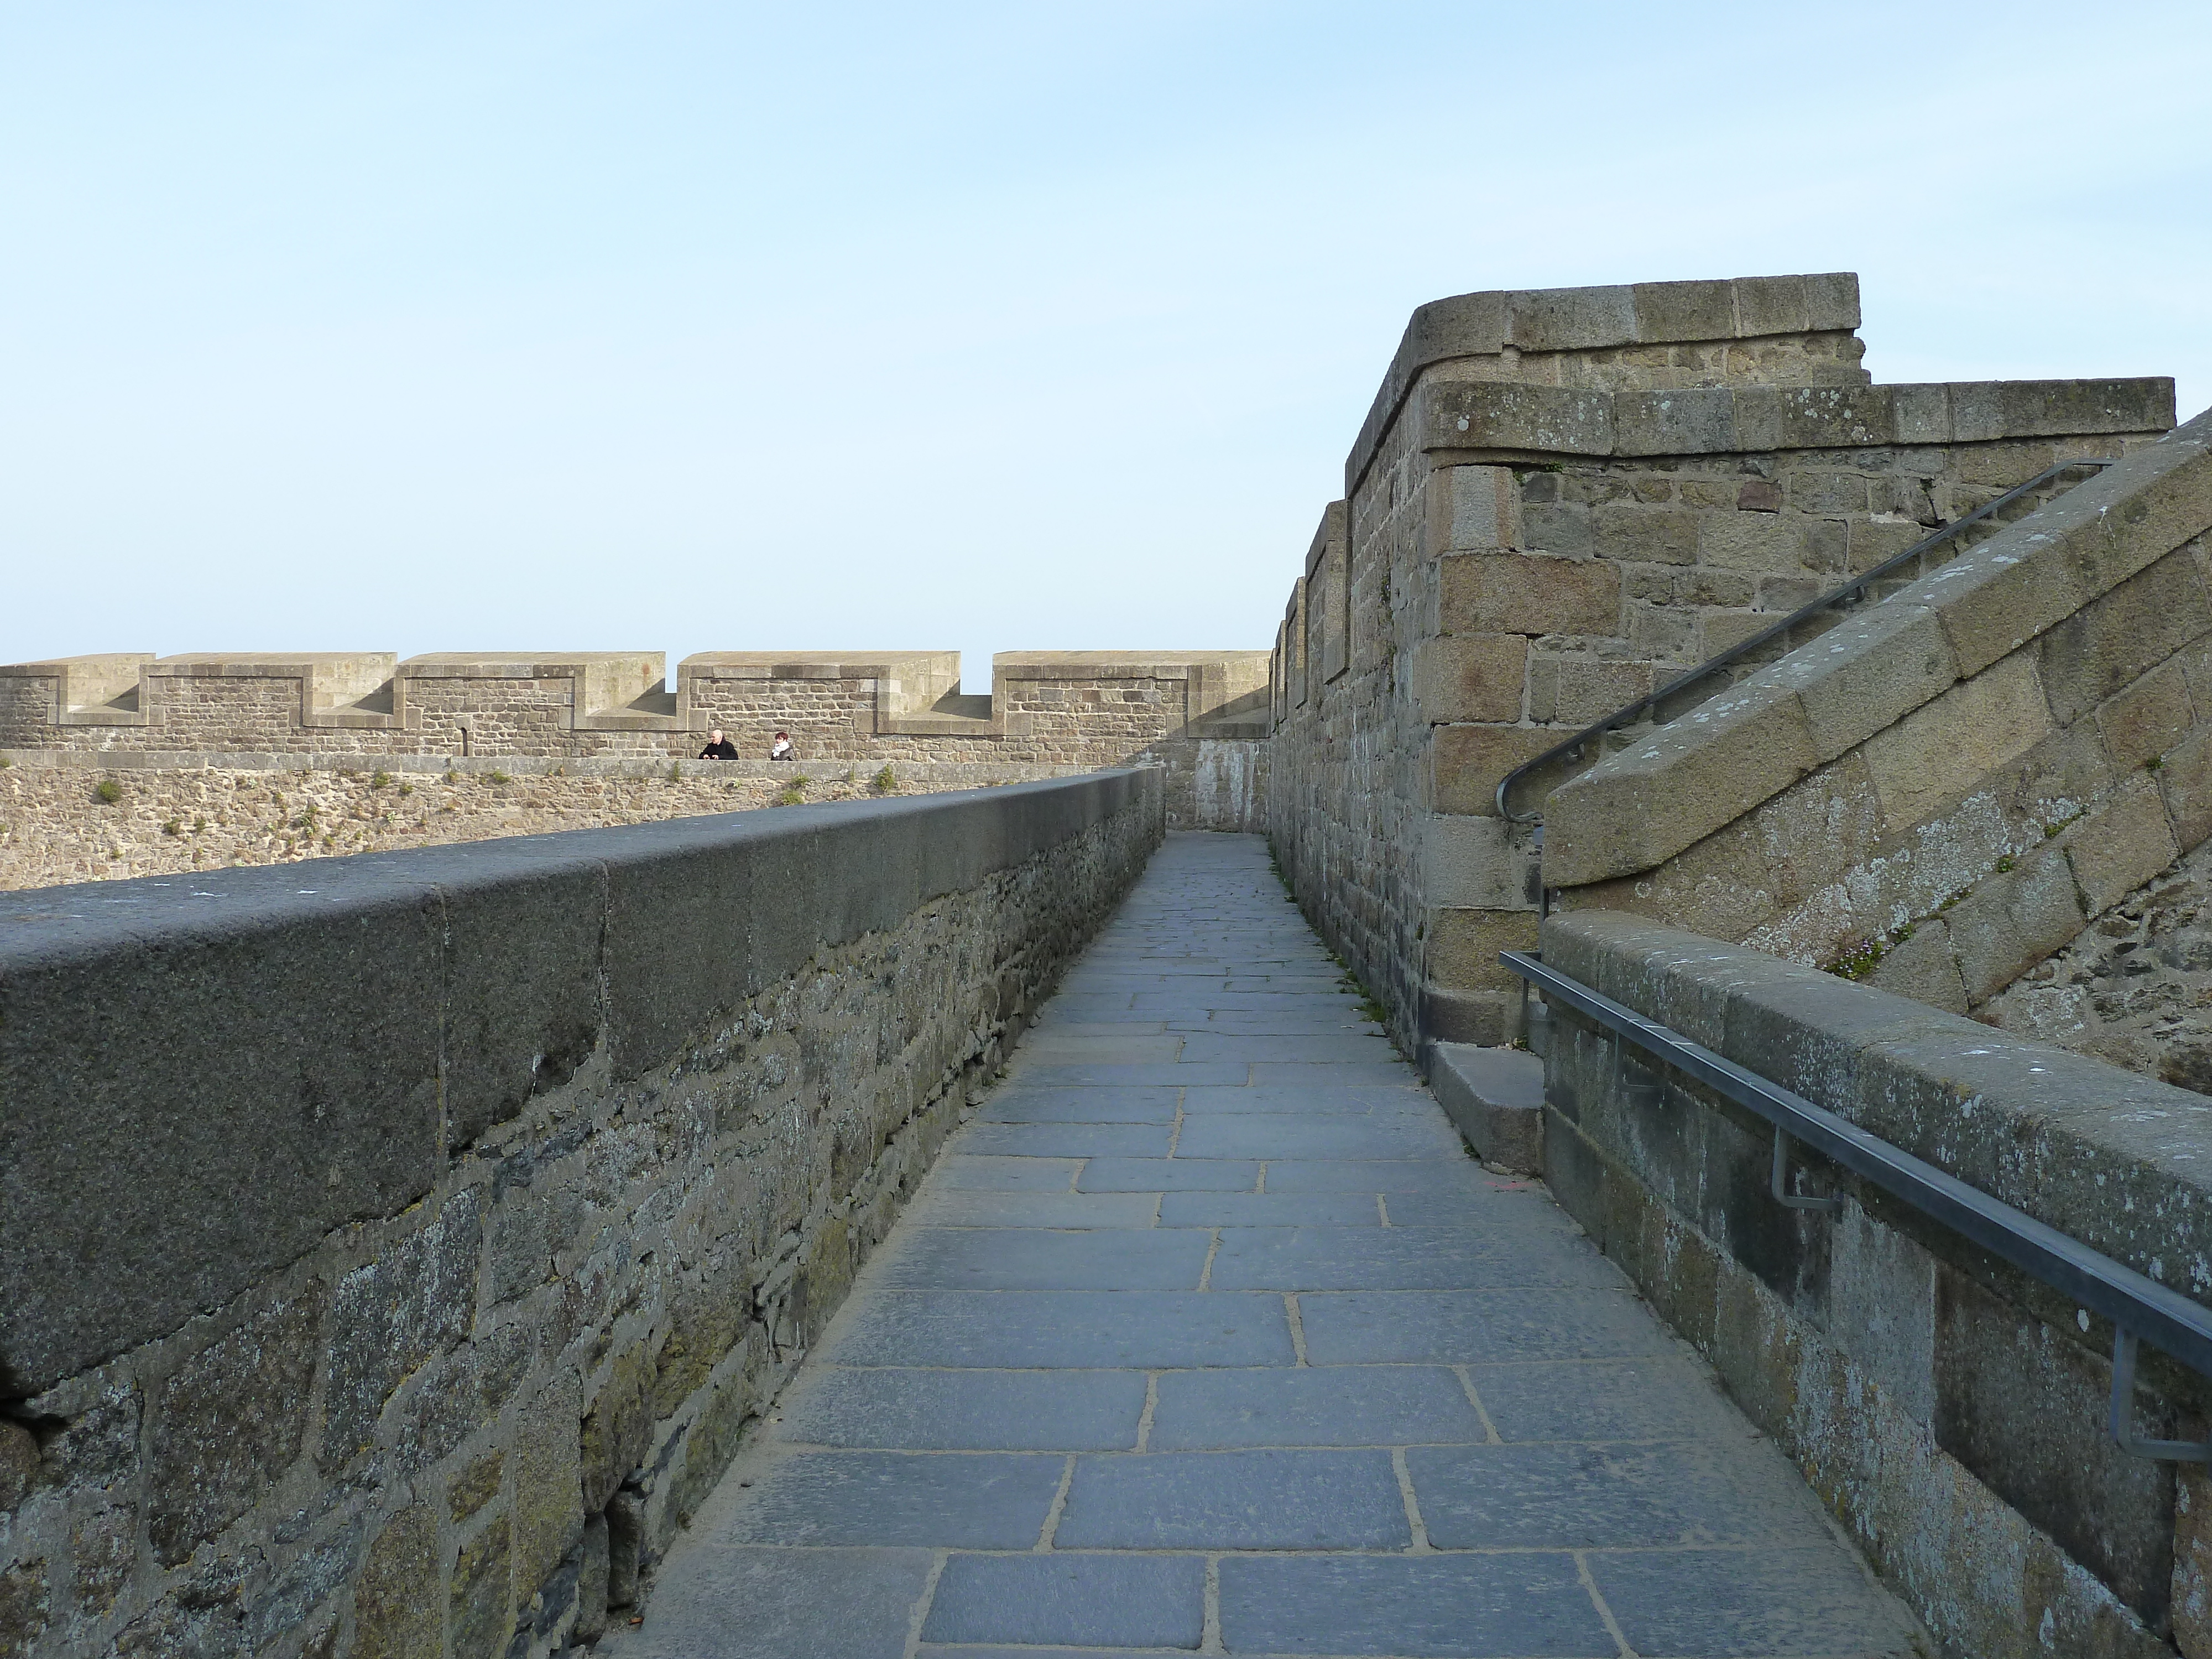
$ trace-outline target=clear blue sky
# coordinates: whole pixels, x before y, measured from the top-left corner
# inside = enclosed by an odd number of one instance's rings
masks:
[[[1267,646],[1314,524],[1411,307],[1468,289],[1851,269],[1862,272],[1869,365],[1880,380],[2173,374],[2185,417],[2212,396],[2212,9],[2199,4],[1773,6],[1155,3],[989,5],[19,3],[0,3],[0,661],[109,649],[666,649],[963,647],[974,690],[993,649]]]

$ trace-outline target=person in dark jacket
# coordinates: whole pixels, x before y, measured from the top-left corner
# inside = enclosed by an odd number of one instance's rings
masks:
[[[769,751],[769,758],[773,761],[787,761],[794,757],[794,750],[787,732],[780,731],[775,733],[775,738]]]
[[[709,740],[700,754],[700,759],[737,759],[738,752],[735,745],[727,739],[720,728],[710,730],[708,736]]]

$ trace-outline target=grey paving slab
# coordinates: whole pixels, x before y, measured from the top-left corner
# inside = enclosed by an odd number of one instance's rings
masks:
[[[1403,1193],[1474,1193],[1481,1190],[1485,1171],[1462,1155],[1447,1158],[1388,1159],[1329,1158],[1315,1159],[1285,1158],[1268,1160],[1267,1190],[1283,1192],[1355,1191],[1393,1194]]]
[[[935,1556],[928,1550],[732,1547],[725,1543],[702,1541],[654,1586],[644,1622],[636,1630],[619,1627],[601,1642],[600,1650],[631,1659],[815,1659],[831,1653],[848,1659],[902,1659],[911,1616],[928,1583]]]
[[[1093,1034],[1063,1036],[1053,1029],[1033,1031],[1008,1069],[1016,1077],[1037,1066],[1166,1064],[1176,1062],[1189,1039],[1186,1033],[1164,1033],[1123,1039]]]
[[[1379,1110],[1434,1110],[1427,1092],[1413,1085],[1367,1085],[1352,1088],[1304,1088],[1280,1085],[1229,1087],[1206,1085],[1182,1091],[1182,1107],[1186,1115],[1236,1114],[1318,1115],[1340,1117],[1364,1117]]]
[[[1603,1587],[1639,1654],[1880,1654],[1906,1621],[1832,1537],[1802,1479],[1746,1422],[1544,1191],[1473,1163],[1413,1071],[1398,1061],[1279,887],[1256,838],[1175,836],[1016,1050],[1007,1076],[953,1139],[775,1407],[653,1574],[644,1625],[617,1627],[599,1646],[612,1659],[1059,1656],[1069,1659],[1212,1649],[1249,1656],[1620,1656],[1589,1587]]]
[[[1468,1366],[1468,1379],[1503,1440],[1510,1442],[1727,1438],[1741,1440],[1750,1427],[1697,1362],[1679,1356],[1655,1355],[1638,1358]]]
[[[1768,1457],[1746,1457],[1742,1448],[1707,1441],[1624,1446],[1561,1443],[1411,1448],[1405,1455],[1431,1543],[1441,1548],[1588,1548],[1762,1543],[1818,1545],[1826,1529],[1809,1492]]]
[[[1094,1158],[1084,1166],[1078,1184],[1084,1192],[1139,1191],[1159,1193],[1198,1190],[1221,1191],[1253,1191],[1257,1189],[1260,1165],[1258,1159],[1212,1159],[1180,1157],[1174,1158]]]
[[[1577,1286],[1626,1290],[1630,1283],[1620,1268],[1583,1237],[1559,1231],[1483,1232],[1462,1227],[1334,1227],[1309,1225],[1224,1230],[1209,1280],[1215,1288],[1292,1291],[1496,1289],[1510,1286]]]
[[[1202,991],[1194,987],[1179,987],[1155,991],[1132,992],[1131,1010],[1154,1018],[1173,1018],[1177,1011],[1200,1010],[1247,1013],[1287,1013],[1298,1015],[1337,1016],[1358,1009],[1357,1000],[1346,993]]]
[[[1572,1557],[1565,1554],[1342,1556],[1313,1554],[1224,1557],[1218,1569],[1220,1622],[1224,1647],[1231,1652],[1402,1656],[1406,1659],[1613,1659],[1620,1652],[1582,1584]]]
[[[1183,1191],[1167,1193],[1160,1200],[1157,1224],[1164,1227],[1237,1227],[1316,1224],[1381,1226],[1382,1215],[1373,1194],[1352,1193],[1291,1194],[1245,1192]]]
[[[1372,1115],[1335,1116],[1218,1113],[1189,1118],[1176,1145],[1177,1157],[1387,1159],[1458,1157],[1455,1132],[1438,1116],[1422,1121],[1406,1116],[1379,1118]]]
[[[952,1555],[946,1561],[921,1634],[926,1643],[1109,1644],[1113,1646],[1196,1649],[1203,1634],[1206,1565],[1202,1558],[1093,1554],[1059,1551],[1024,1556]]]
[[[1034,1370],[994,1372],[893,1368],[817,1370],[796,1389],[781,1409],[775,1436],[781,1441],[841,1448],[1070,1452],[1134,1449],[1146,1399],[1148,1378],[1144,1372],[1116,1370]]]
[[[1267,1035],[1303,1036],[1329,1030],[1363,1035],[1382,1035],[1379,1028],[1354,1006],[1316,1012],[1284,1013],[1253,1013],[1231,1010],[1197,1009],[1161,1017],[1166,1029],[1189,1034]]]
[[[1112,1228],[1147,1228],[1155,1224],[1159,1197],[1147,1193],[1085,1193],[988,1190],[942,1187],[933,1183],[915,1202],[908,1215],[915,1226],[1074,1229]]]
[[[1061,1024],[1091,1024],[1108,1018],[1115,1012],[1128,1012],[1133,993],[1109,993],[1080,996],[1066,995],[1054,1000],[1040,1011],[1035,1024],[1041,1033]]]
[[[1079,1458],[1054,1546],[1135,1549],[1395,1549],[1411,1547],[1413,1533],[1389,1451],[1253,1449],[1089,1455]]]
[[[1832,1546],[1825,1549],[1596,1553],[1589,1557],[1592,1576],[1631,1644],[1638,1653],[1705,1659],[1729,1656],[1844,1656],[1901,1659],[1923,1652],[1899,1606],[1873,1586],[1847,1553]]]
[[[931,1179],[945,1188],[1004,1191],[1061,1192],[1073,1190],[1076,1174],[1082,1166],[1080,1158],[1051,1158],[999,1156],[979,1157],[954,1153],[941,1159]]]
[[[1181,1091],[1170,1086],[1129,1087],[1095,1086],[1091,1087],[1044,1089],[1007,1087],[996,1091],[978,1112],[981,1121],[1005,1122],[1083,1122],[1171,1123],[1176,1114]]]
[[[1081,1290],[1085,1291],[1197,1290],[1212,1243],[1210,1236],[1190,1230],[1060,1231],[1036,1230],[927,1229],[908,1233],[884,1265],[879,1283],[901,1291]]]
[[[1208,1060],[1396,1064],[1395,1050],[1385,1037],[1353,1033],[1284,1035],[1221,1034],[1200,1032],[1182,1035],[1182,1059],[1191,1061]]]
[[[1455,1372],[1443,1367],[1386,1365],[1269,1368],[1265,1370],[1171,1372],[1159,1375],[1148,1447],[1158,1451],[1257,1446],[1397,1446],[1487,1441],[1486,1425]]]
[[[755,1476],[753,1486],[722,1522],[722,1535],[730,1541],[785,1546],[856,1544],[992,1548],[1027,1548],[1037,1540],[1060,1484],[1065,1460],[1058,1456],[865,1450],[800,1450],[770,1455]]]
[[[1250,1081],[1256,1085],[1279,1084],[1330,1086],[1365,1083],[1404,1084],[1418,1083],[1418,1076],[1403,1060],[1337,1063],[1324,1061],[1255,1061],[1250,1067]]]
[[[1446,1191],[1388,1194],[1386,1206],[1391,1224],[1408,1226],[1533,1226],[1558,1231],[1580,1231],[1576,1223],[1545,1192],[1521,1188],[1508,1181],[1477,1179]]]
[[[1310,1361],[1317,1364],[1415,1362],[1459,1364],[1516,1358],[1603,1358],[1673,1352],[1674,1341],[1642,1304],[1627,1292],[1573,1289],[1497,1291],[1324,1292],[1299,1296],[1303,1334]]]
[[[1054,1020],[1048,1030],[1040,1030],[1025,1035],[1023,1040],[1025,1044],[1031,1037],[1115,1036],[1127,1035],[1158,1035],[1173,1029],[1163,1019],[1145,1019],[1120,1010],[1113,1016],[1096,1021]]]
[[[1060,1121],[1030,1122],[975,1122],[961,1139],[964,1154],[1054,1158],[1079,1157],[1164,1158],[1173,1143],[1172,1122],[1141,1123]]]
[[[1296,1356],[1282,1297],[1264,1293],[1138,1291],[959,1291],[897,1292],[879,1290],[840,1320],[825,1340],[824,1358],[848,1365],[914,1365],[987,1367],[1171,1368],[1292,1364]]]
[[[1183,1085],[1192,1084],[1241,1085],[1248,1081],[1250,1066],[1242,1063],[1074,1064],[1067,1065],[1043,1063],[1020,1067],[1016,1074],[1022,1082],[1031,1086],[1128,1086],[1144,1085]]]

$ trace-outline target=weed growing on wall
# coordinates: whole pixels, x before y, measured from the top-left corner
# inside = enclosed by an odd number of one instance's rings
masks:
[[[102,804],[113,805],[122,798],[121,784],[112,779],[100,781],[94,791],[94,797]]]
[[[887,763],[876,774],[872,781],[871,787],[873,793],[881,795],[895,793],[899,784],[894,769]]]

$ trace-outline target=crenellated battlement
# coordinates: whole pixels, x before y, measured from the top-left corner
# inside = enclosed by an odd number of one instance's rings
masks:
[[[0,665],[0,748],[92,750],[550,757],[691,755],[707,731],[722,728],[745,755],[763,757],[775,731],[788,731],[806,759],[849,761],[997,761],[1113,765],[1158,742],[1265,737],[1268,654],[1263,652],[1013,652],[995,656],[994,694],[963,695],[958,652],[698,653],[679,663],[672,692],[660,652],[441,653],[400,659],[392,653],[107,654]]]

